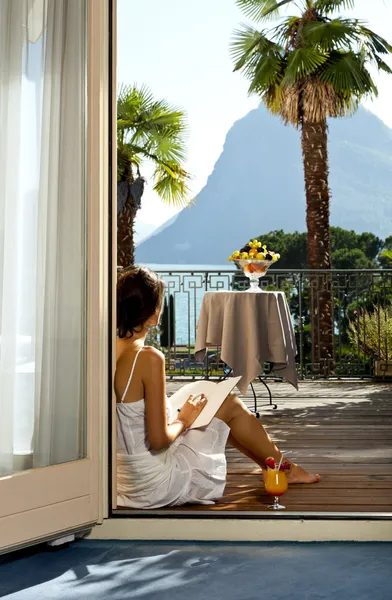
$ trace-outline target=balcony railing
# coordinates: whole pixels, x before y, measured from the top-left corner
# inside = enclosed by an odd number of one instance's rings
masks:
[[[360,378],[373,377],[378,363],[384,366],[392,363],[392,269],[374,270],[323,270],[270,270],[260,281],[262,289],[284,291],[289,305],[298,348],[297,365],[299,379],[320,378]],[[245,290],[248,286],[248,280],[237,270],[195,270],[191,271],[173,270],[158,273],[166,282],[165,308],[160,333],[156,333],[156,340],[166,354],[168,376],[200,376],[223,375],[226,366],[220,361],[219,348],[210,348],[204,363],[195,362],[194,347],[197,321],[204,292],[216,290]],[[329,337],[322,334],[326,327],[322,304],[328,307]],[[328,338],[329,349],[324,347]]]

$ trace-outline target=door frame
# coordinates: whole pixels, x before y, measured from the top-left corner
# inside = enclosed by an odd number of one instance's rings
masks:
[[[111,0],[87,0],[87,134],[86,138],[87,158],[86,184],[87,198],[87,336],[86,393],[87,457],[73,462],[20,472],[0,479],[0,553],[46,540],[60,537],[64,534],[88,528],[108,516],[107,494],[108,482],[108,391],[111,386],[112,335],[111,300],[112,289],[110,268],[112,259],[109,181],[109,135],[113,135],[113,127],[109,125],[109,80],[114,71],[109,64],[110,48],[113,44],[113,38],[109,31],[109,22],[113,28],[116,16],[108,13],[114,9]]]
[[[108,344],[110,354],[108,368],[108,396],[107,409],[108,421],[107,425],[106,452],[107,457],[106,470],[106,484],[104,497],[108,500],[104,517],[110,517],[117,504],[116,477],[116,447],[117,443],[116,426],[116,401],[113,382],[116,365],[116,292],[117,270],[117,0],[109,0],[109,33],[110,37],[109,48],[109,71],[110,75],[108,96],[109,100],[108,112],[109,116],[109,189],[110,198],[109,213],[109,245],[111,252],[109,274],[109,307],[108,312],[110,319],[109,329],[110,337]]]

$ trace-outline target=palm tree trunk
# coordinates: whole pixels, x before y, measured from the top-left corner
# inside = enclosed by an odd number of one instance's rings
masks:
[[[328,150],[327,123],[316,123],[302,122],[302,146],[306,194],[307,214],[308,267],[312,270],[331,270],[330,227],[330,196],[328,184]],[[334,369],[334,342],[333,301],[332,278],[331,274],[315,273],[310,276],[310,316],[312,339],[312,365],[314,374],[325,375],[332,374]]]
[[[133,201],[132,197],[129,192],[123,211],[117,213],[117,266],[123,268],[127,268],[134,264],[135,255],[134,230],[134,224],[137,210]]]

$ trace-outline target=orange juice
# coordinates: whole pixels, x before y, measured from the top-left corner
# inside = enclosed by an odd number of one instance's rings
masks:
[[[265,483],[265,489],[268,494],[275,496],[280,496],[284,494],[287,490],[288,484],[285,472],[277,469],[272,469],[268,468]]]

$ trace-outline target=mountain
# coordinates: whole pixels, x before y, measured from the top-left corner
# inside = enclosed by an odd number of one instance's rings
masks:
[[[135,229],[134,234],[135,245],[137,245],[148,238],[157,229],[155,225],[141,221],[137,221],[135,225]]]
[[[261,105],[233,125],[227,135],[223,150],[206,184],[191,207],[182,210],[174,221],[139,245],[136,252],[136,261],[144,263],[191,264],[218,264],[226,262],[229,255],[253,237],[277,229],[289,232],[306,230],[305,201],[300,138],[300,133],[293,128],[282,124],[279,118],[273,116]],[[331,205],[331,224],[358,232],[371,231],[383,239],[392,233],[392,130],[371,112],[362,108],[351,118],[330,120],[329,129],[330,185],[332,194]]]

